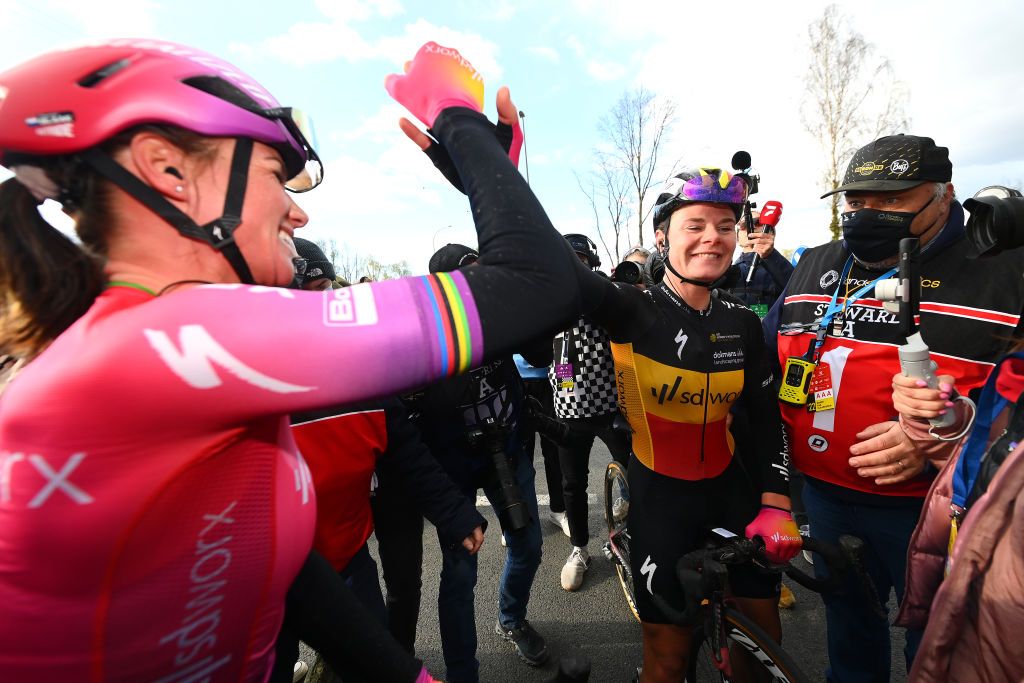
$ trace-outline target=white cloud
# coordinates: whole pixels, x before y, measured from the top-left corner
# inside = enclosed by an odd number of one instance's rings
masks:
[[[157,4],[149,0],[136,0],[130,3],[119,0],[91,0],[85,3],[78,0],[49,0],[44,4],[36,8],[53,16],[54,20],[63,23],[68,19],[80,24],[81,28],[88,37],[108,38],[129,36],[134,37],[150,37],[156,35],[156,20],[155,13],[158,8]]]
[[[493,82],[501,77],[502,70],[497,61],[498,45],[480,35],[434,24],[421,17],[405,25],[400,33],[371,38],[367,30],[351,25],[378,16],[386,18],[402,13],[401,6],[389,0],[380,0],[368,3],[354,2],[335,3],[328,0],[318,0],[317,5],[331,21],[321,22],[299,22],[289,27],[286,32],[266,39],[257,45],[235,42],[229,44],[232,53],[248,57],[268,53],[287,65],[303,66],[342,59],[351,63],[374,59],[383,59],[400,66],[413,57],[422,44],[432,40],[442,45],[456,48],[468,59],[487,81]]]
[[[560,62],[560,55],[555,49],[543,46],[534,46],[526,48],[526,52],[545,60],[556,64]]]
[[[405,8],[396,0],[315,0],[315,7],[333,21],[339,22],[356,21],[365,21],[375,16],[387,18],[403,13]]]
[[[596,80],[601,81],[612,81],[620,79],[626,75],[626,69],[622,64],[607,62],[600,62],[595,60],[587,61],[586,70],[589,75]]]

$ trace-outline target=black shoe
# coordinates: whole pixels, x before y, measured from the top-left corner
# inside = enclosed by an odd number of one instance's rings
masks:
[[[535,630],[525,619],[518,628],[507,629],[501,626],[500,622],[495,624],[495,632],[505,640],[513,643],[516,647],[518,655],[528,664],[532,666],[540,666],[548,660],[548,653],[544,639]]]

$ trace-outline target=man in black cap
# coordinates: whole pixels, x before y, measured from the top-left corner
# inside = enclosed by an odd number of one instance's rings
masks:
[[[907,341],[897,315],[883,309],[874,292],[876,282],[895,276],[901,239],[919,238],[920,290],[920,332],[942,374],[953,375],[959,388],[979,386],[1019,325],[1024,302],[1019,250],[982,262],[965,259],[964,211],[955,198],[948,150],[926,137],[895,135],[881,138],[858,150],[847,168],[843,184],[828,194],[844,192],[843,239],[805,251],[782,296],[765,320],[766,339],[777,342],[779,359],[788,379],[803,372],[811,377],[806,401],[787,393],[781,407],[794,464],[807,478],[803,494],[812,536],[835,543],[843,533],[866,540],[866,566],[884,605],[893,589],[903,599],[908,543],[936,468],[927,459],[942,441],[911,441],[895,419],[890,389],[894,373],[900,372],[898,347]],[[852,580],[843,594],[825,596],[831,681],[877,681],[890,679],[890,641],[888,620],[876,615]],[[922,633],[908,629],[905,652],[908,670]],[[815,562],[815,571],[823,571],[823,562]]]

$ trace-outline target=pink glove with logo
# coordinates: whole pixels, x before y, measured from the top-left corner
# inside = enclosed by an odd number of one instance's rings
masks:
[[[755,518],[745,529],[745,534],[748,538],[761,537],[765,544],[765,556],[773,563],[784,564],[801,552],[802,540],[798,528],[791,515],[790,511],[770,506],[762,506],[760,513]]]
[[[385,86],[389,94],[430,129],[442,110],[449,107],[468,107],[478,112],[482,112],[484,87],[483,80],[477,71],[457,50],[439,45],[431,41],[421,47],[412,61],[405,63],[405,75],[390,74],[386,79]]]

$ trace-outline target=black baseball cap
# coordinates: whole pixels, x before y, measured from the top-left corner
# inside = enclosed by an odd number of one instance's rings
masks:
[[[821,196],[824,198],[836,193],[848,191],[898,191],[908,189],[926,182],[950,182],[952,175],[952,167],[948,154],[948,148],[936,146],[932,138],[900,134],[880,138],[858,150],[850,161],[843,179],[843,185]]]
[[[462,244],[450,243],[437,250],[429,260],[428,268],[430,273],[450,272],[479,260],[479,253],[475,250]]]

